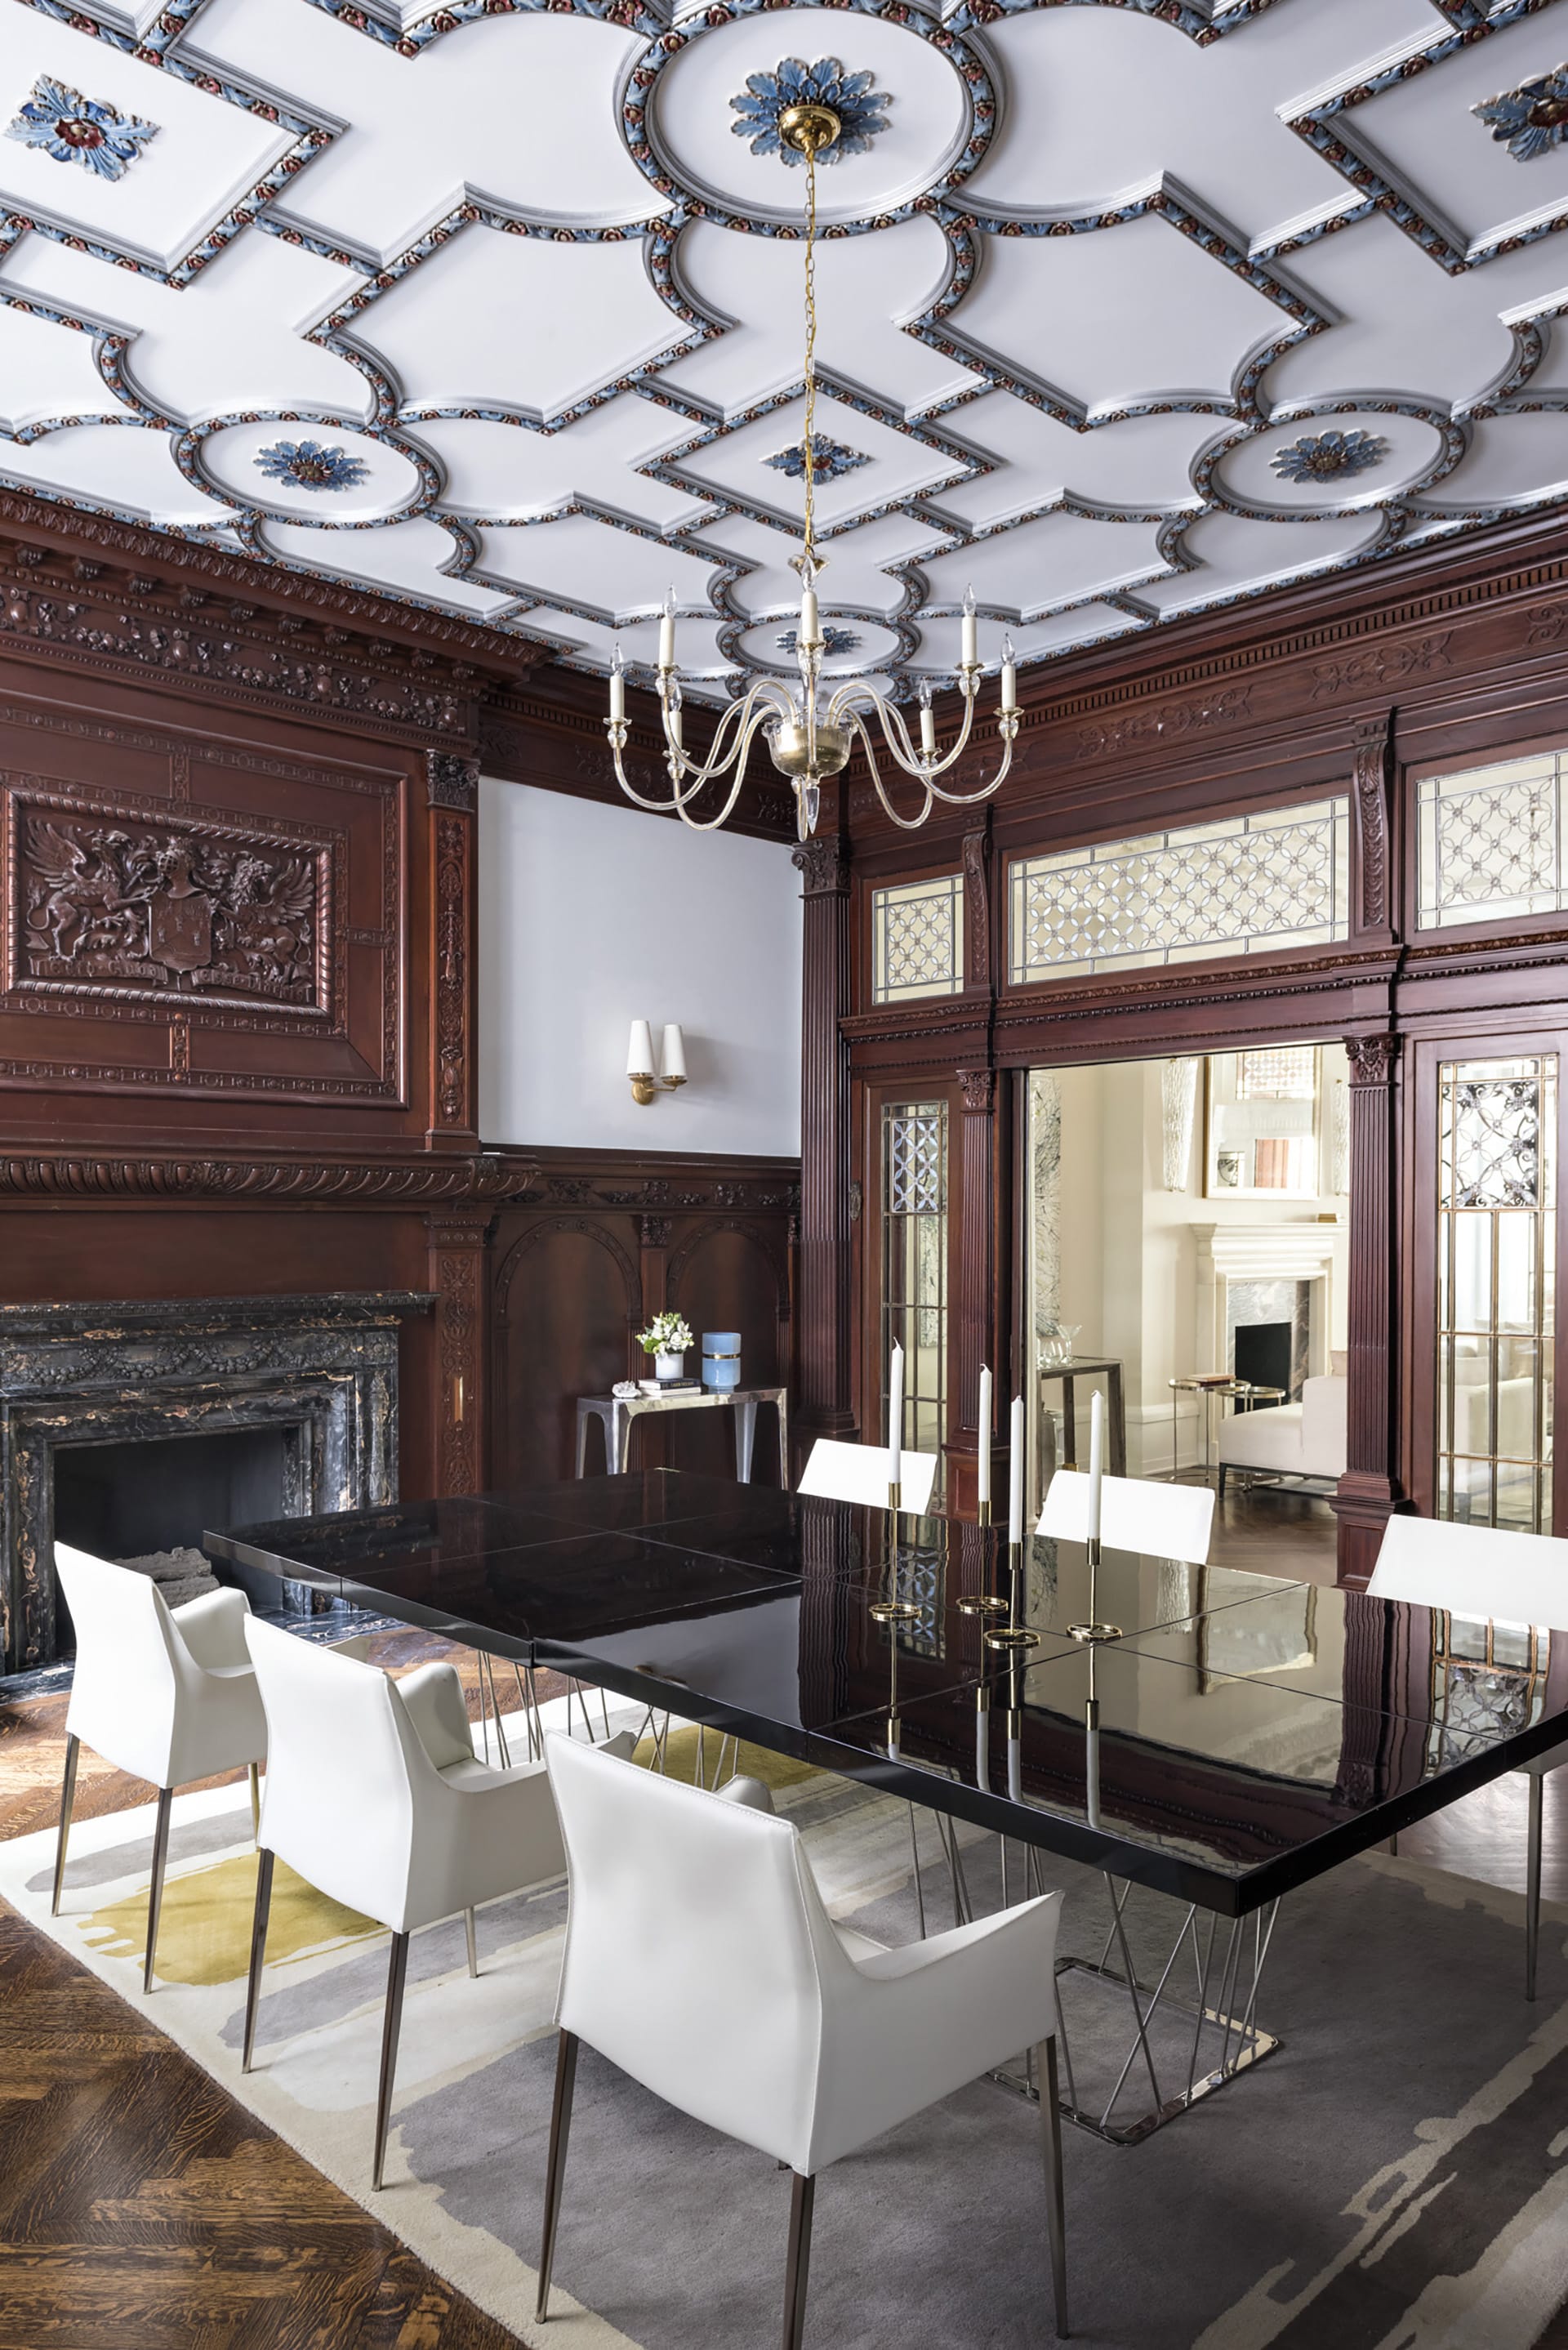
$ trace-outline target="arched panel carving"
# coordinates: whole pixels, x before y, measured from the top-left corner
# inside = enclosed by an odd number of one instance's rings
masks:
[[[628,1374],[632,1332],[641,1320],[641,1287],[636,1264],[614,1236],[591,1218],[564,1218],[540,1222],[521,1235],[504,1258],[496,1281],[494,1334],[497,1409],[492,1439],[497,1485],[513,1489],[570,1478],[575,1465],[576,1398],[605,1391]],[[588,1465],[592,1472],[602,1471],[602,1458],[594,1449]]]
[[[788,1297],[786,1267],[758,1227],[732,1217],[702,1223],[670,1254],[666,1283],[669,1304],[685,1315],[700,1347],[704,1330],[738,1330],[741,1334],[742,1379],[746,1385],[783,1384],[788,1378]],[[670,1422],[670,1464],[730,1476],[733,1474],[733,1435],[728,1414],[696,1414]],[[759,1482],[774,1482],[776,1455],[771,1428],[759,1428],[753,1472]]]

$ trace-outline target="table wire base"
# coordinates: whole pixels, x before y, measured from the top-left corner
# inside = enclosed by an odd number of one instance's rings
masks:
[[[1133,1887],[1106,1877],[1113,1919],[1098,1960],[1069,1957],[1057,1960],[1056,1997],[1063,2114],[1072,2122],[1112,2145],[1134,2146],[1282,2045],[1255,2021],[1259,1988],[1278,1918],[1277,1900],[1242,1920],[1186,1908],[1154,1984],[1139,1981],[1127,1940],[1126,1913]],[[1037,2099],[1031,2061],[1021,2073],[1002,2067],[992,2077]],[[1113,2051],[1108,2062],[1102,2052],[1108,2039]],[[1115,2053],[1126,2047],[1117,2069]],[[1101,2075],[1091,2089],[1091,2071]]]

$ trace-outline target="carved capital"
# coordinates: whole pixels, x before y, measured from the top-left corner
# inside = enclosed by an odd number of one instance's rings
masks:
[[[476,806],[479,773],[479,761],[464,754],[441,749],[427,749],[425,755],[429,805],[472,813]]]
[[[1354,1087],[1386,1087],[1391,1083],[1400,1044],[1398,1035],[1381,1034],[1345,1039],[1350,1084]]]
[[[993,1111],[995,1099],[996,1073],[989,1068],[975,1070],[959,1070],[957,1074],[966,1115],[989,1115]]]
[[[964,885],[965,980],[969,985],[988,986],[991,981],[991,956],[989,893],[986,855],[988,834],[983,828],[965,835],[962,843],[962,869]]]
[[[673,1222],[668,1217],[646,1214],[640,1218],[640,1243],[644,1249],[662,1249],[668,1246]]]
[[[792,861],[804,877],[803,897],[847,896],[849,885],[849,867],[846,852],[836,838],[822,836],[799,844],[792,853]]]

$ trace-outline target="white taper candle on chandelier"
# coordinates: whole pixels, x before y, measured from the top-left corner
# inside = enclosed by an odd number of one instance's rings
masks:
[[[1009,1480],[1010,1485],[1009,1515],[1009,1543],[1012,1545],[1022,1544],[1023,1531],[1023,1498],[1025,1428],[1023,1398],[1020,1395],[1013,1398],[1011,1409]]]
[[[901,1483],[901,1440],[904,1399],[905,1357],[900,1344],[894,1342],[889,1366],[888,1440],[889,1487],[894,1489]]]
[[[623,723],[625,718],[625,665],[621,649],[618,641],[615,650],[614,658],[609,674],[609,712],[611,723]]]
[[[1097,1543],[1101,1534],[1105,1397],[1096,1388],[1091,1399],[1087,1537]]]
[[[993,1408],[992,1392],[992,1375],[988,1366],[981,1365],[979,1377],[977,1487],[978,1503],[983,1508],[989,1505],[992,1496],[992,1449]]]
[[[920,733],[922,754],[928,756],[934,755],[936,749],[936,734],[934,712],[927,688],[922,691],[919,712]]]
[[[674,592],[672,587],[663,608],[660,622],[659,653],[659,665],[664,669],[673,668],[675,664],[675,627],[676,610]]]
[[[820,630],[818,599],[814,588],[808,581],[803,588],[797,639],[797,650],[803,650],[816,645],[820,639]]]
[[[1013,645],[1010,636],[1005,636],[1003,641],[1001,680],[1001,706],[1003,712],[1010,712],[1017,709],[1017,676]]]
[[[961,663],[965,666],[978,665],[978,623],[974,593],[971,586],[966,589],[963,606],[961,634]]]

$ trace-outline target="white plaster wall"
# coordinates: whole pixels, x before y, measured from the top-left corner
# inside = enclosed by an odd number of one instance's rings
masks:
[[[699,835],[674,821],[482,777],[479,800],[480,1130],[486,1143],[792,1156],[800,1150],[801,884],[787,847],[722,831]],[[624,1074],[629,1021],[649,1019],[656,1037],[667,1021],[684,1027],[689,1085],[639,1107]]]

